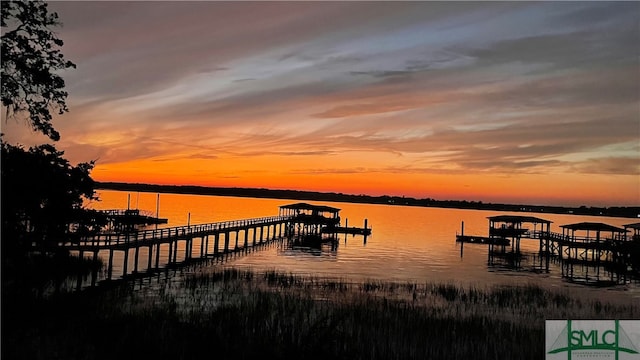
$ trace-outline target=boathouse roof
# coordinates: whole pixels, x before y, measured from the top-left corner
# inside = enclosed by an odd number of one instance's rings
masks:
[[[623,225],[623,226],[625,229],[629,228],[636,229],[640,230],[640,222],[636,223],[635,223]]]
[[[280,206],[281,209],[305,210],[309,210],[322,212],[326,211],[327,212],[337,213],[342,209],[321,205],[314,205],[306,203],[294,203],[296,204],[292,204]]]
[[[548,224],[552,223],[552,221],[530,216],[526,216],[504,215],[497,216],[492,216],[487,218],[494,222],[518,223],[544,223]]]
[[[572,230],[601,231],[608,231],[620,233],[625,233],[628,231],[625,229],[606,224],[602,223],[588,222],[582,222],[580,223],[562,225],[559,227]]]

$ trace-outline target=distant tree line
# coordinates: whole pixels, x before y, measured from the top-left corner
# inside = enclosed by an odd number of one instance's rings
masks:
[[[411,197],[393,196],[383,195],[385,196],[358,195],[328,192],[321,192],[290,190],[276,190],[261,188],[241,188],[168,185],[110,182],[101,182],[96,184],[97,189],[103,189],[123,191],[171,193],[264,198],[322,201],[377,204],[411,206],[469,209],[501,211],[510,212],[536,212],[583,215],[637,218],[640,213],[640,207],[572,207],[537,205],[485,203],[481,201],[451,200],[438,200],[430,198],[417,199]]]

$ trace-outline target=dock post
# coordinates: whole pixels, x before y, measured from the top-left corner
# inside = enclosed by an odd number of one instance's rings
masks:
[[[257,227],[254,227],[253,230],[253,245],[255,248],[256,244],[256,239],[257,231]]]
[[[109,251],[109,258],[108,263],[107,276],[110,281],[112,277],[113,265],[113,254],[114,250],[111,248]]]
[[[95,286],[97,277],[97,269],[94,267],[94,269],[92,270],[91,281],[91,285],[92,287]],[[92,266],[95,266],[98,260],[98,250],[94,250],[93,255],[93,264]]]
[[[246,250],[248,246],[248,233],[249,229],[248,227],[244,229],[244,250]]]
[[[347,241],[348,235],[347,236],[348,230],[348,218],[345,218],[344,235],[344,242],[346,245]],[[365,242],[366,242],[366,231],[363,233]],[[339,236],[338,239],[339,241]]]
[[[366,245],[368,236],[367,233],[368,233],[367,229],[368,219],[364,219],[364,229],[363,244]],[[347,234],[345,234],[345,242],[346,240]]]
[[[558,245],[559,249],[558,247],[559,256],[560,260],[563,260],[563,248],[562,244],[559,243]]]
[[[205,257],[208,256],[209,241],[208,239],[209,235],[205,235],[204,240],[205,240],[204,251],[204,255]]]
[[[461,243],[460,255],[461,259],[463,256],[464,240],[464,221],[462,221],[461,224],[461,235],[460,239],[461,239],[460,243]]]
[[[156,247],[155,267],[156,269],[160,266],[159,265],[160,249],[161,245],[159,242]]]
[[[147,272],[151,272],[150,271],[152,267],[153,248],[153,245],[150,245],[148,248],[148,261]]]
[[[219,251],[218,249],[219,245],[219,233],[215,233],[214,238],[214,255],[217,255]]]
[[[539,253],[542,254],[543,250],[543,245],[544,229],[544,223],[538,233],[539,245]],[[535,225],[534,226],[534,235],[536,234]]]
[[[234,251],[237,251],[238,249],[238,245],[239,231],[241,230],[236,230],[235,233],[235,246]]]
[[[168,246],[169,246],[168,253],[168,264],[170,264],[172,260],[173,242],[171,241],[169,241]]]
[[[134,263],[134,273],[137,273],[138,271],[138,267],[139,251],[139,247],[140,246],[136,245],[134,255],[135,262]]]
[[[228,253],[229,249],[229,238],[230,232],[226,231],[228,232],[225,232],[224,252],[224,253]]]
[[[129,250],[127,247],[124,251],[124,255],[123,270],[123,275],[121,276],[125,277],[127,274],[128,260],[128,256]]]
[[[178,241],[180,241],[176,238],[174,247],[174,251],[173,256],[174,254],[173,261],[175,264],[177,261],[178,245]]]
[[[364,221],[364,233],[366,234],[367,233],[368,223],[368,219],[365,218]],[[364,244],[366,244],[367,236],[365,235],[364,238]],[[346,238],[346,233],[345,236]]]

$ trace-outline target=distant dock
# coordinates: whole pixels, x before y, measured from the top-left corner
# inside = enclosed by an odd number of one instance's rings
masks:
[[[341,227],[337,227],[325,228],[321,231],[324,233],[349,234],[354,235],[371,235],[371,228],[347,227]]]
[[[503,245],[508,246],[510,243],[509,239],[503,238],[492,237],[488,237],[472,235],[456,235],[456,242],[467,243],[482,244]]]
[[[108,227],[115,230],[123,230],[138,226],[143,226],[168,223],[168,218],[159,218],[138,209],[112,209],[110,210],[100,210],[99,212],[105,216],[108,222]]]
[[[602,223],[589,222],[561,225],[562,233],[551,232],[551,221],[535,217],[526,216],[501,215],[489,217],[489,236],[464,235],[464,221],[461,226],[461,234],[456,234],[456,242],[488,245],[489,266],[499,259],[520,259],[522,254],[520,250],[521,241],[526,240],[538,241],[539,257],[546,264],[540,266],[549,271],[549,263],[551,256],[561,263],[563,276],[570,281],[590,285],[598,285],[614,283],[623,283],[628,280],[628,276],[640,277],[640,223],[628,224],[622,228]],[[585,271],[575,271],[574,266],[582,266]],[[520,261],[510,264],[516,267],[520,267]],[[463,249],[461,246],[461,257]]]

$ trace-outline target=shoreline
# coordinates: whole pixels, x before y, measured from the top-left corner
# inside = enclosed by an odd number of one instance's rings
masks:
[[[134,183],[106,182],[96,182],[96,190],[105,190],[196,195],[243,197],[277,199],[284,199],[354,203],[373,204],[395,206],[407,206],[485,210],[511,212],[563,214],[572,215],[615,217],[635,219],[640,218],[640,206],[592,207],[583,206],[579,207],[515,204],[484,203],[480,201],[453,200],[417,199],[408,197],[392,196],[386,196],[356,195],[339,193],[292,190],[276,190],[260,188],[245,188],[211,187],[188,185],[165,185]]]

